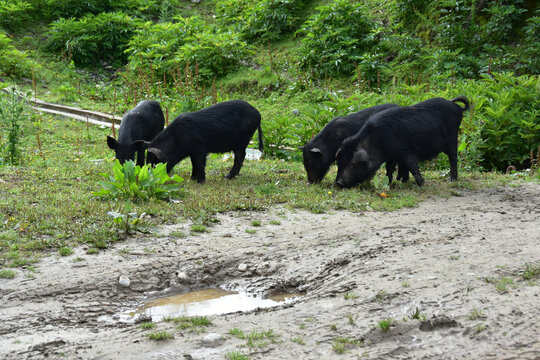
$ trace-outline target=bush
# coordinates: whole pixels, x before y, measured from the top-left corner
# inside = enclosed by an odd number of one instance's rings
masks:
[[[46,45],[47,49],[53,52],[61,52],[66,55],[78,66],[98,66],[100,61],[111,63],[114,67],[118,67],[126,63],[127,59],[125,52],[129,41],[137,28],[141,24],[140,20],[133,19],[124,13],[104,13],[97,15],[87,15],[81,19],[61,19],[53,23],[50,30],[47,34],[48,40]]]
[[[365,15],[365,11],[361,3],[354,3],[344,0],[336,0],[330,4],[322,6],[316,8],[317,13],[311,16],[302,26],[298,33],[303,34],[302,45],[299,50],[301,67],[312,69],[319,75],[337,76],[342,75],[352,75],[355,68],[355,63],[359,63],[363,60],[363,56],[371,50],[375,43],[375,39],[372,32],[375,28],[375,23]]]
[[[151,67],[158,79],[163,79],[164,74],[169,76],[189,67],[192,73],[199,77],[204,82],[211,82],[214,77],[218,77],[226,74],[238,67],[240,61],[252,54],[252,48],[240,39],[238,35],[232,32],[221,32],[207,25],[207,23],[197,17],[188,18],[176,17],[176,23],[167,23],[153,24],[149,22],[144,25],[131,40],[126,52],[129,56],[129,62],[132,69]]]
[[[21,135],[21,121],[26,108],[25,108],[23,100],[14,94],[7,95],[3,93],[0,93],[0,165],[8,164],[11,165],[18,165],[20,161],[21,155],[19,148],[19,144]]]
[[[15,78],[32,77],[32,68],[39,68],[36,63],[28,59],[26,53],[20,51],[13,46],[10,38],[4,33],[0,32],[0,76],[7,76]]]
[[[33,8],[31,3],[27,1],[21,0],[0,0],[0,26],[6,29],[15,29],[21,27],[24,21],[28,19],[28,12]]]
[[[47,0],[43,10],[47,19],[57,19],[62,17],[77,18],[92,14],[96,15],[102,13],[110,13],[118,11],[123,11],[132,14],[139,14],[143,12],[156,11],[157,9],[156,0],[84,0]]]
[[[244,5],[240,13],[242,21],[240,21],[241,27],[238,31],[242,33],[242,36],[246,39],[264,42],[271,42],[280,39],[283,35],[296,29],[299,25],[299,18],[298,13],[303,9],[307,2],[306,0],[262,0],[251,6]],[[226,18],[228,11],[234,11],[235,6],[228,1],[226,6],[216,8],[223,13],[218,19]],[[239,14],[236,14],[237,18]]]

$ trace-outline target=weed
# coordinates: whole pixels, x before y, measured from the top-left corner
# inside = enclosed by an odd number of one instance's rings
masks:
[[[355,324],[358,317],[358,315],[355,317],[354,318],[351,314],[347,315],[347,317],[349,324],[353,325]]]
[[[245,338],[247,341],[247,345],[250,349],[263,347],[267,345],[269,340],[272,343],[276,343],[279,335],[275,334],[272,329],[265,331],[258,331],[254,330],[250,333],[245,336]]]
[[[378,302],[382,302],[385,298],[387,294],[388,293],[384,290],[379,290],[375,296],[375,300]]]
[[[300,337],[296,338],[291,338],[291,341],[300,345],[305,345],[305,343],[302,338],[298,338]]]
[[[192,224],[190,228],[192,232],[197,233],[203,233],[208,232],[207,227],[201,224]]]
[[[450,256],[450,260],[454,260],[454,261],[459,259],[459,256],[455,255],[451,255],[453,256]]]
[[[234,336],[239,339],[244,339],[245,337],[245,335],[243,331],[237,328],[232,328],[234,329],[229,330],[229,334],[233,335]]]
[[[11,279],[13,279],[15,276],[15,271],[13,270],[7,269],[3,269],[1,270],[0,271],[0,278]]]
[[[270,220],[269,224],[270,223],[272,225],[281,225],[281,222],[277,220]]]
[[[225,353],[225,358],[229,360],[249,360],[249,359],[246,355],[236,351],[230,351]]]
[[[254,229],[246,229],[245,232],[249,234],[255,234],[257,231]]]
[[[359,295],[354,292],[348,292],[343,295],[345,300],[354,299],[352,300],[357,299],[359,298]]]
[[[168,317],[161,320],[168,322],[171,321],[175,323],[179,329],[185,330],[189,330],[191,332],[202,333],[206,331],[206,327],[212,325],[212,322],[205,316],[199,316],[191,317],[181,316],[172,318]]]
[[[362,344],[362,342],[358,340],[350,339],[349,338],[337,337],[332,342],[332,349],[338,354],[343,354],[347,349],[348,348],[352,346],[357,346]]]
[[[90,255],[93,254],[97,254],[99,253],[99,249],[97,248],[90,248],[85,252]]]
[[[261,226],[261,222],[258,220],[254,220],[252,221],[251,222],[251,226],[257,227]]]
[[[522,273],[522,278],[525,280],[531,280],[539,276],[540,274],[540,263],[533,264],[525,263],[525,268]]]
[[[166,331],[157,331],[159,332],[155,332],[147,334],[145,335],[150,339],[160,341],[174,338],[173,334],[171,334]]]
[[[495,287],[500,294],[505,293],[508,291],[508,287],[512,285],[513,285],[513,278],[503,277],[495,282]]]
[[[481,319],[486,317],[484,312],[485,311],[474,308],[469,315],[468,318],[471,320]]]
[[[393,322],[393,319],[389,318],[388,319],[384,319],[379,321],[377,325],[381,330],[381,331],[386,332],[389,330]]]
[[[402,282],[401,286],[405,288],[409,287],[410,285],[407,281],[403,281],[405,282]]]
[[[330,325],[330,330],[335,331],[337,331],[337,325],[333,324]]]
[[[414,311],[409,314],[408,317],[410,319],[414,319],[423,321],[426,319],[426,315],[421,313],[417,306]]]
[[[175,231],[171,231],[169,234],[170,237],[179,238],[183,238],[187,237],[187,234],[184,232],[180,230],[173,230]]]
[[[478,334],[479,333],[485,330],[486,329],[486,325],[482,324],[478,324],[477,326],[476,324],[475,330]]]
[[[67,256],[73,254],[73,250],[69,247],[61,247],[59,250],[60,257],[61,256]]]
[[[100,182],[102,188],[99,192],[94,192],[94,195],[100,198],[112,197],[115,198],[138,199],[146,200],[153,197],[160,199],[167,199],[182,195],[184,190],[179,185],[184,179],[176,175],[170,177],[167,173],[166,168],[166,164],[161,163],[153,167],[149,165],[139,166],[132,161],[127,161],[122,165],[116,158],[113,168],[113,177],[103,173],[101,175],[109,180]]]
[[[144,322],[140,324],[140,328],[143,329],[152,329],[156,327],[156,324],[151,322]]]

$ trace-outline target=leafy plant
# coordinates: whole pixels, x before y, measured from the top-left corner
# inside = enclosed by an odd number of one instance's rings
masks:
[[[0,271],[0,278],[9,279],[13,279],[15,276],[15,271],[13,270],[7,269],[3,269],[1,270]]]
[[[382,330],[380,331],[386,332],[389,330],[391,325],[392,325],[393,321],[392,319],[383,319],[378,322],[377,327],[378,327]]]
[[[305,22],[297,33],[304,35],[301,46],[299,50],[300,56],[299,60],[302,67],[310,69],[320,75],[324,76],[351,75],[355,67],[355,63],[362,61],[362,56],[374,46],[375,40],[372,33],[375,28],[374,22],[369,18],[362,2],[352,2],[345,0],[335,0],[330,3],[316,8],[316,13]]]
[[[0,93],[0,164],[18,165],[21,158],[21,153],[19,148],[19,144],[22,130],[21,127],[21,120],[23,120],[26,112],[26,107],[23,100],[18,97],[13,91],[11,94],[7,95]]]
[[[168,332],[163,330],[164,331],[159,331],[146,334],[146,337],[153,340],[161,341],[174,338],[174,335]]]
[[[79,19],[66,19],[62,18],[52,23],[51,28],[47,34],[48,37],[46,47],[49,51],[63,54],[68,60],[72,60],[78,66],[100,66],[100,61],[109,62],[112,66],[119,67],[127,62],[127,56],[125,52],[129,41],[137,28],[141,25],[141,21],[133,18],[121,12],[101,13],[97,15],[86,15]]]
[[[99,174],[109,180],[100,182],[102,190],[92,193],[99,198],[107,197],[145,200],[154,197],[160,199],[168,199],[174,196],[179,196],[183,194],[183,190],[179,185],[184,179],[175,174],[172,178],[167,174],[166,167],[164,163],[157,164],[154,168],[150,165],[138,166],[132,161],[127,161],[122,165],[116,158],[113,168],[113,175]]]
[[[40,66],[35,61],[31,60],[25,52],[19,50],[13,46],[11,38],[4,33],[0,31],[0,75],[3,75],[15,78],[31,77],[33,69],[39,70]]]

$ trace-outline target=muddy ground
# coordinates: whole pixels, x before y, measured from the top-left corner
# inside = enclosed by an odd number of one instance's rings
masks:
[[[251,359],[316,359],[333,358],[452,359],[457,358],[540,359],[540,279],[524,280],[525,264],[540,264],[540,183],[528,183],[521,186],[460,193],[450,198],[431,198],[415,207],[392,212],[369,212],[358,214],[342,211],[318,215],[279,206],[264,212],[237,212],[218,215],[219,222],[207,233],[178,238],[166,234],[189,233],[190,223],[162,228],[163,236],[141,235],[116,244],[98,255],[87,255],[83,246],[70,257],[50,257],[42,260],[33,276],[19,269],[15,280],[0,279],[0,358],[125,359],[223,359],[232,352],[243,353]],[[302,292],[307,294],[297,303],[243,313],[209,316],[213,324],[203,332],[178,328],[173,322],[159,322],[153,330],[141,329],[140,324],[100,321],[106,315],[110,317],[144,300],[149,291],[186,291],[214,286],[239,289],[263,295],[283,291]],[[249,346],[246,340],[228,334],[234,327],[246,333],[272,331],[273,336]],[[172,333],[174,338],[162,341],[150,340],[146,334],[162,330]],[[122,273],[132,280],[129,288],[121,287],[117,281]],[[202,340],[210,333],[220,334],[221,340],[211,344]],[[382,319],[392,319],[390,329],[383,332],[378,325]],[[250,226],[252,220],[261,221],[261,227]],[[248,265],[244,272],[238,269],[241,264]],[[254,234],[247,233],[245,229],[257,229]]]

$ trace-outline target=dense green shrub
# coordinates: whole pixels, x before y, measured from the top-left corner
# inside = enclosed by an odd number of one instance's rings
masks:
[[[28,13],[33,7],[31,3],[27,1],[23,0],[0,0],[0,27],[7,29],[13,29],[21,27],[24,21],[28,19]]]
[[[73,0],[46,0],[42,6],[44,14],[47,19],[57,19],[62,17],[69,18],[80,18],[92,14],[96,15],[102,13],[111,13],[119,11],[135,15],[147,12],[155,12],[158,8],[156,0]]]
[[[478,146],[482,154],[484,168],[489,169],[495,169],[503,171],[510,165],[514,165],[518,169],[530,166],[530,151],[536,151],[540,145],[540,78],[536,76],[524,76],[516,77],[508,73],[494,73],[493,78],[486,76],[480,81],[484,86],[485,94],[481,98],[482,104],[475,112],[483,124],[480,135],[481,141]]]
[[[100,61],[108,62],[117,67],[125,63],[127,59],[125,52],[128,42],[141,22],[123,13],[102,13],[98,15],[88,15],[80,19],[61,19],[52,23],[50,31],[47,33],[48,39],[46,47],[50,51],[64,54],[78,66],[98,66]]]
[[[21,156],[19,145],[21,134],[21,121],[26,108],[22,99],[13,93],[7,94],[0,92],[0,165],[8,164],[11,165],[15,165],[19,164]]]
[[[252,48],[240,39],[238,35],[232,32],[221,32],[207,25],[205,21],[197,17],[190,18],[176,17],[176,23],[165,23],[153,24],[149,22],[144,25],[129,42],[129,46],[126,52],[129,56],[129,63],[132,68],[152,68],[158,79],[163,79],[163,75],[170,76],[190,67],[192,73],[204,82],[211,82],[214,77],[218,77],[226,74],[237,67],[241,61],[247,58],[252,52]]]
[[[252,41],[258,41],[263,43],[276,41],[281,38],[286,34],[296,30],[300,24],[300,11],[305,8],[308,0],[261,0],[257,1],[235,0],[219,0],[216,4],[216,19],[219,25],[223,27],[230,27],[236,32],[240,33],[244,39]]]
[[[30,78],[32,77],[32,68],[39,68],[36,63],[28,58],[27,54],[17,49],[13,46],[10,38],[4,33],[0,32],[0,76],[7,76],[17,78],[21,78],[25,77]]]
[[[311,69],[317,74],[330,76],[351,75],[355,68],[355,64],[362,62],[369,53],[375,43],[374,33],[375,23],[366,15],[366,11],[361,3],[354,3],[344,0],[336,0],[329,4],[316,8],[316,14],[312,15],[302,26],[298,33],[303,34],[302,45],[299,51],[299,59],[302,67]]]

